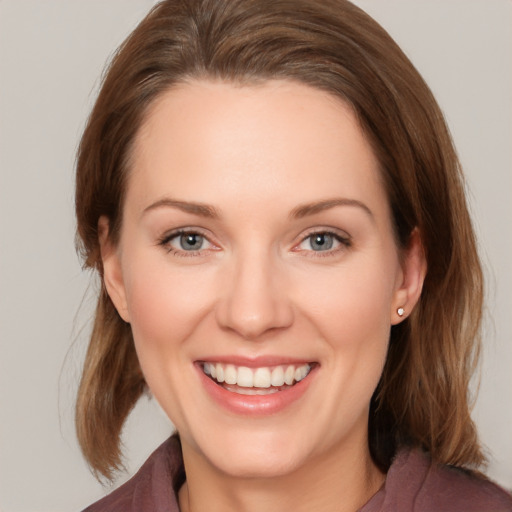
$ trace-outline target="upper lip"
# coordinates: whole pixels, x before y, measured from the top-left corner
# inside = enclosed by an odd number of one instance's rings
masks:
[[[217,355],[208,357],[200,358],[195,362],[200,363],[206,362],[213,363],[220,363],[231,364],[235,366],[243,366],[251,368],[265,367],[269,367],[283,365],[296,365],[311,364],[317,361],[305,358],[296,358],[287,356],[273,355],[262,355],[254,357],[247,357],[236,355]]]

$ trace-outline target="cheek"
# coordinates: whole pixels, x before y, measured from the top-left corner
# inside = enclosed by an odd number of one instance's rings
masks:
[[[168,263],[154,263],[150,258],[144,263],[140,258],[137,265],[131,266],[126,290],[132,330],[137,354],[145,379],[152,393],[175,425],[183,425],[183,420],[186,416],[186,406],[190,384],[187,380],[190,376],[183,370],[190,366],[193,334],[201,324],[209,308],[207,286],[204,280],[200,283],[190,277],[190,273],[177,271],[170,272]]]
[[[199,323],[208,310],[208,304],[207,279],[202,279],[199,283],[196,275],[186,271],[180,271],[175,269],[171,272],[165,261],[145,261],[141,258],[138,263],[130,267],[128,280],[126,289],[128,306],[133,334],[141,362],[149,357],[163,361],[162,356],[168,353],[172,353],[184,343]]]
[[[337,338],[336,333],[348,336],[343,343],[360,343],[360,338],[367,339],[373,333],[378,336],[388,333],[390,328],[390,310],[394,292],[395,274],[389,270],[393,266],[369,261],[358,261],[357,264],[342,266],[335,270],[329,269],[309,274],[308,279],[303,279],[298,291],[299,300],[304,315],[308,316],[320,327],[330,333],[330,338]]]
[[[321,338],[327,342],[329,353],[327,361],[337,379],[336,386],[343,391],[344,398],[355,403],[368,402],[380,378],[387,353],[390,330],[390,310],[394,289],[395,274],[389,272],[390,266],[364,262],[360,265],[351,265],[325,275],[318,274],[304,285],[301,295],[301,312],[315,328]]]

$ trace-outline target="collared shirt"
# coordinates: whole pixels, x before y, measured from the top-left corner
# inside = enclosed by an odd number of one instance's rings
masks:
[[[512,496],[492,482],[461,469],[437,464],[426,454],[416,449],[402,449],[397,454],[387,474],[385,483],[382,487],[359,512],[512,512]],[[180,442],[177,436],[172,436],[157,449],[130,480],[107,496],[84,510],[84,512],[179,512],[177,492],[185,478]]]

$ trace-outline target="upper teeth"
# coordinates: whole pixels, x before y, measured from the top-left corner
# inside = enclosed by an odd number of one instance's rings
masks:
[[[271,367],[264,367],[252,368],[221,363],[209,363],[207,362],[203,364],[203,370],[205,374],[209,375],[218,382],[248,388],[252,387],[261,388],[278,387],[286,385],[290,385],[303,379],[307,376],[311,368],[310,364],[296,365],[290,365]]]

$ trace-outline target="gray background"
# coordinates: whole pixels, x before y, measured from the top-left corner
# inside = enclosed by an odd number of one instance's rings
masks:
[[[107,58],[154,2],[149,0],[0,0],[0,511],[5,512],[77,511],[106,492],[93,478],[80,456],[74,434],[72,406],[87,338],[96,285],[82,272],[74,251],[73,186],[74,153]],[[471,206],[480,240],[480,247],[488,279],[488,314],[480,392],[474,415],[491,458],[489,474],[501,484],[512,488],[512,228],[512,33],[512,2],[508,0],[360,0],[356,1],[386,27],[411,58],[431,86],[446,115],[467,174]],[[133,471],[170,431],[170,425],[152,401],[144,399],[136,409],[124,431],[128,470]]]

